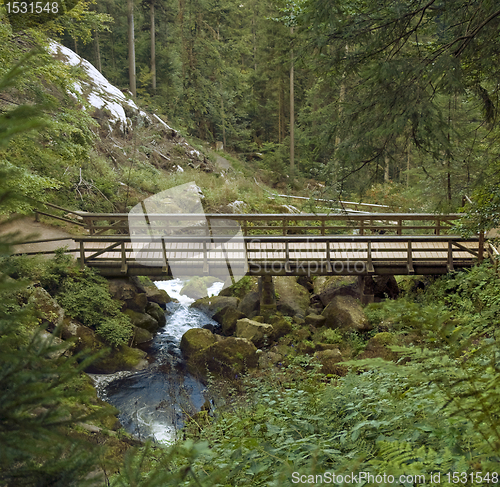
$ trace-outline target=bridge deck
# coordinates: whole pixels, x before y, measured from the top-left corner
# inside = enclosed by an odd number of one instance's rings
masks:
[[[86,237],[80,239],[80,258],[86,265],[98,268],[106,275],[143,274],[152,275],[171,274],[173,268],[182,269],[188,275],[227,273],[228,263],[242,273],[242,269],[252,275],[344,274],[441,274],[457,268],[472,266],[477,260],[479,245],[478,239],[466,240],[456,236],[435,236],[387,237],[383,236],[361,237],[346,236],[326,237],[275,236],[269,237],[234,237],[225,242],[223,238],[191,237],[165,238],[150,242],[145,238],[141,248],[127,236],[111,237]]]

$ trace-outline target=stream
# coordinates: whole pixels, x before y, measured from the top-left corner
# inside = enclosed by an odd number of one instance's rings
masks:
[[[119,418],[124,428],[130,433],[142,440],[149,439],[163,443],[173,443],[177,438],[177,431],[182,427],[186,412],[189,416],[200,410],[206,400],[204,396],[205,386],[193,376],[186,371],[179,347],[182,336],[188,329],[216,323],[204,313],[188,306],[195,300],[179,293],[185,282],[178,279],[155,282],[158,288],[166,290],[170,297],[180,302],[167,304],[166,317],[166,326],[159,330],[152,343],[148,353],[154,360],[147,368],[138,372],[118,372],[114,374],[92,374],[99,397],[113,405],[120,411]],[[209,295],[217,295],[224,283],[215,283],[208,289]]]

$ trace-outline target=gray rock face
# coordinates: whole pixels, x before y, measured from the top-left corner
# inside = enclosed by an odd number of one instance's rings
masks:
[[[364,331],[371,329],[367,318],[361,306],[357,300],[350,296],[335,296],[322,313],[325,318],[325,326],[332,328],[339,328],[343,330]]]
[[[236,323],[236,336],[242,338],[248,339],[258,347],[264,345],[266,341],[270,341],[274,330],[272,325],[251,320],[247,318],[239,319]]]
[[[65,317],[64,309],[50,295],[43,287],[36,287],[28,300],[28,303],[32,304],[40,314],[42,321],[42,323],[46,325],[49,331],[53,331],[57,326],[61,326]]]

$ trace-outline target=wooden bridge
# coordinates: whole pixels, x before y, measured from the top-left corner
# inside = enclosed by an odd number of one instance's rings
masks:
[[[92,214],[78,212],[89,235],[74,238],[80,263],[97,269],[104,276],[147,275],[157,277],[175,275],[227,275],[228,269],[231,275],[246,274],[260,276],[285,275],[344,275],[405,274],[441,274],[473,265],[494,251],[481,235],[467,239],[451,234],[453,223],[461,215],[409,214],[395,213],[343,214],[149,214],[147,228],[134,228],[129,234],[129,214]]]

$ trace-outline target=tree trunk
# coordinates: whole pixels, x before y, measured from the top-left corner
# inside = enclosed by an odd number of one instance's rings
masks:
[[[102,68],[100,50],[99,33],[96,29],[95,34],[95,38],[96,58],[97,63],[96,61],[98,71],[102,73]]]
[[[290,71],[290,175],[293,179],[295,170],[295,157],[294,150],[295,146],[294,129],[294,62],[293,47],[290,53],[291,58]],[[293,41],[293,25],[290,30],[292,37],[292,43]]]
[[[385,157],[385,163],[384,178],[384,182],[389,182],[390,178],[390,166],[389,162],[390,160],[388,156],[386,154]]]
[[[134,20],[133,11],[134,5],[133,0],[127,0],[128,12],[128,43],[129,65],[129,82],[130,90],[135,98],[137,93],[136,92],[136,83],[135,60],[135,51],[134,28]]]
[[[151,69],[152,89],[154,94],[156,94],[156,66],[155,43],[155,3],[153,0],[150,5],[150,11],[151,33]]]

